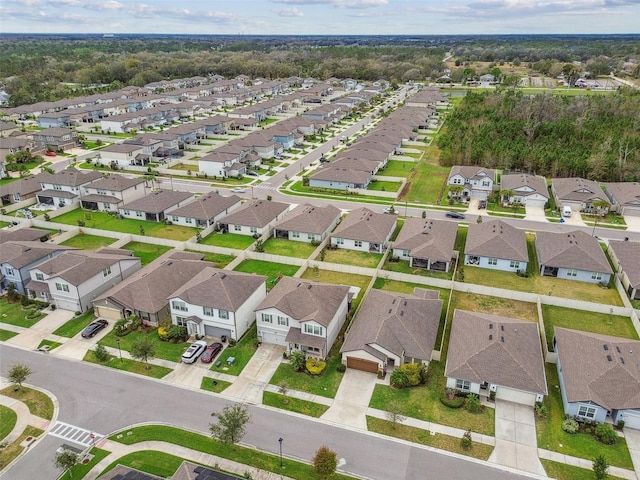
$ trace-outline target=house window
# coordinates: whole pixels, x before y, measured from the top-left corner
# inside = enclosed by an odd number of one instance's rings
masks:
[[[577,416],[583,418],[590,419],[594,419],[596,415],[596,408],[585,405],[580,405]]]
[[[408,250],[403,250],[402,252],[402,256],[405,257],[409,257],[410,255],[410,251]]]
[[[39,272],[35,274],[36,280],[40,281],[44,281],[44,277],[43,273],[39,273]]]
[[[143,217],[143,212],[139,211],[136,211],[136,216],[139,217]]]
[[[193,219],[189,217],[187,217],[186,216],[185,221],[187,224],[191,224],[193,223]]]
[[[355,240],[354,242],[354,246],[357,247],[362,247],[362,241],[358,240]]]
[[[53,189],[56,190],[62,190],[62,189],[61,185],[53,185]]]
[[[214,316],[214,309],[210,307],[205,307],[207,306],[203,307],[203,314],[207,316]]]
[[[224,319],[228,319],[229,317],[229,312],[226,310],[219,309],[218,312],[218,314],[219,318]]]
[[[234,225],[234,231],[241,231],[242,227],[239,225]]]
[[[255,227],[250,227],[250,233],[255,234],[257,233],[257,228]]]
[[[498,259],[496,258],[489,258],[488,261],[488,265],[497,265],[498,261]]]
[[[11,276],[14,275],[14,271],[13,268],[9,267],[5,267],[6,272],[6,276],[7,275]]]
[[[307,323],[305,323],[304,326],[304,332],[308,334],[319,336],[323,336],[323,328],[320,326]]]
[[[272,315],[270,314],[263,313],[262,315],[262,319],[263,323],[273,323],[272,320]]]
[[[519,268],[520,266],[520,262],[518,261],[511,261],[510,264],[510,268]]]
[[[184,311],[188,311],[187,307],[185,303],[181,301],[174,300],[173,302],[172,300],[172,308],[175,310]]]
[[[577,270],[573,269],[568,269],[567,272],[567,276],[572,277],[576,277],[577,275]]]
[[[592,279],[595,280],[601,280],[602,278],[602,273],[598,272],[593,272],[591,276]]]
[[[56,290],[58,291],[69,292],[69,286],[66,284],[56,282]]]
[[[278,316],[278,325],[287,326],[289,325],[289,321],[288,317]]]
[[[111,270],[110,266],[104,269],[103,270],[103,276],[105,277],[111,274]]]
[[[483,187],[488,187],[490,186],[490,182],[488,181],[483,181],[482,184]]]
[[[176,325],[184,327],[188,326],[187,325],[187,321],[186,317],[178,316],[176,316]]]
[[[126,216],[130,215],[130,211],[128,210],[123,210],[123,215],[127,215]]]
[[[470,389],[470,381],[456,379],[456,389],[469,391]]]
[[[108,210],[109,208],[110,210],[110,204],[108,203],[103,203],[103,208]]]
[[[336,244],[339,245],[344,245],[344,239],[342,238],[336,238]]]
[[[292,238],[300,238],[300,232],[291,231],[293,232],[291,232]]]
[[[315,347],[307,347],[307,349],[305,350],[318,353],[320,350],[319,348]]]
[[[177,222],[179,221],[179,217],[177,216],[172,216],[172,220],[173,222]]]

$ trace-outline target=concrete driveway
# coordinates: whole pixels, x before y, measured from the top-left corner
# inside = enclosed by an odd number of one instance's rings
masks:
[[[525,205],[526,213],[524,219],[526,220],[546,222],[548,221],[545,214],[544,207]]]
[[[241,401],[250,403],[261,404],[264,389],[282,361],[282,355],[285,349],[277,345],[263,343],[258,349],[241,373],[236,381],[224,391],[224,394],[236,398]]]
[[[485,216],[489,215],[486,209],[479,209],[478,206],[479,208],[480,199],[476,198],[471,198],[467,209],[465,213],[465,214],[480,215],[485,215]]]
[[[496,445],[488,461],[494,463],[545,476],[547,476],[538,457],[534,412],[532,407],[507,401],[495,400],[495,415]]]
[[[585,222],[583,221],[579,212],[574,211],[570,217],[561,217],[564,219],[564,223],[565,225],[576,226],[587,226]]]
[[[629,428],[624,430],[624,433],[628,448],[636,474],[639,475],[640,469],[640,431]]]
[[[376,383],[377,378],[375,374],[370,373],[348,368],[344,375],[332,405],[321,417],[322,419],[349,426],[367,430],[366,419],[366,414],[371,397]]]
[[[66,310],[57,309],[53,311],[47,310],[43,311],[48,314],[42,319],[21,333],[6,342],[12,344],[31,349],[36,349],[42,340],[49,336],[51,333],[68,321],[74,316],[74,312]]]
[[[640,216],[636,216],[626,215],[628,216],[624,216],[625,223],[627,224],[627,230],[630,231],[636,232],[640,232]]]

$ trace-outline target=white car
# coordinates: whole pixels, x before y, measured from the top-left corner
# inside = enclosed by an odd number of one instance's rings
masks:
[[[191,345],[183,354],[181,358],[183,363],[190,364],[195,362],[205,350],[207,347],[207,343],[202,340],[198,340]]]
[[[246,190],[244,188],[240,187],[234,187],[231,191],[231,192],[236,193],[245,193]]]

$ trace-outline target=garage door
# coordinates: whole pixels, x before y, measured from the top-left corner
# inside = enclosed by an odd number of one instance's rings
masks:
[[[74,311],[74,312],[80,310],[80,306],[79,306],[78,302],[71,300],[56,299],[55,303],[56,303],[57,308],[65,310]]]
[[[507,388],[505,387],[497,387],[496,396],[497,399],[533,406],[535,404],[536,396],[535,394]]]
[[[532,199],[532,198],[526,200],[526,206],[537,208],[544,208],[546,201],[543,199]]]
[[[621,418],[625,423],[625,428],[631,428],[640,430],[640,412],[635,413],[631,412],[624,412]]]
[[[223,335],[229,338],[230,338],[231,334],[231,330],[213,326],[207,325],[205,325],[204,329],[205,331],[205,335],[207,336],[221,338]]]
[[[628,216],[640,216],[640,207],[625,207],[622,214]]]
[[[98,306],[94,309],[97,317],[103,318],[116,321],[122,318],[121,312],[116,309],[103,306]]]
[[[378,363],[368,360],[362,359],[355,357],[347,357],[347,367],[368,372],[375,373],[378,371]]]

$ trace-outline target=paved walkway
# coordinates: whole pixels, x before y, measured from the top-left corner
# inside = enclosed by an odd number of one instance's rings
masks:
[[[628,449],[630,453],[636,474],[636,478],[640,480],[640,431],[631,429],[627,428],[629,429],[624,430],[625,437],[627,444]]]
[[[50,421],[44,418],[31,414],[27,405],[20,401],[13,398],[2,395],[0,395],[0,405],[4,406],[13,410],[17,415],[16,424],[12,430],[4,439],[0,439],[0,442],[7,442],[9,445],[22,435],[27,426],[32,426],[42,430],[44,430],[49,426]]]
[[[65,310],[58,309],[53,311],[44,310],[47,314],[44,318],[37,322],[29,328],[22,331],[22,332],[8,340],[7,343],[31,349],[36,349],[42,340],[51,336],[51,333],[75,316],[73,312]]]

